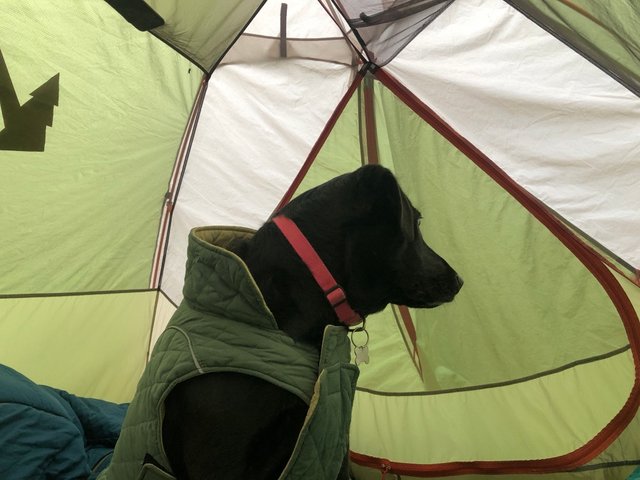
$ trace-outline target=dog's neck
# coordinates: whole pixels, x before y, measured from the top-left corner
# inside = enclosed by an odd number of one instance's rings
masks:
[[[296,341],[317,347],[321,345],[325,327],[330,324],[336,325],[340,324],[335,312],[306,266],[297,256],[273,223],[269,223],[261,228],[251,240],[238,246],[234,250],[244,261],[252,275],[279,327]],[[277,242],[272,241],[274,236],[278,238]]]
[[[298,256],[308,268],[318,286],[322,291],[327,301],[333,309],[340,322],[344,325],[350,327],[362,322],[362,317],[351,308],[345,293],[342,287],[338,283],[306,237],[292,220],[283,215],[279,215],[271,220],[276,225]]]

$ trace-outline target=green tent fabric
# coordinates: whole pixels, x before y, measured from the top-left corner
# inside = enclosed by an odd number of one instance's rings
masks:
[[[204,225],[260,226],[277,207],[304,190],[368,162],[392,168],[409,197],[423,213],[423,235],[462,275],[466,284],[454,303],[428,312],[394,305],[368,321],[371,363],[361,366],[351,431],[351,447],[356,479],[380,478],[381,473],[409,478],[457,476],[465,480],[493,474],[516,480],[538,474],[554,480],[628,478],[640,463],[640,251],[637,240],[640,230],[640,7],[630,0],[608,5],[588,0],[453,0],[380,2],[315,0],[235,2],[82,0],[5,0],[0,15],[0,169],[0,361],[39,382],[80,395],[120,402],[130,401],[153,344],[180,302],[189,229]]]

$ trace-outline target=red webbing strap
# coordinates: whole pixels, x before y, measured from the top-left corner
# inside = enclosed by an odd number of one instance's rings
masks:
[[[272,221],[278,227],[297,254],[305,264],[320,287],[323,291],[327,299],[333,308],[341,323],[348,326],[352,326],[359,323],[363,320],[350,306],[346,298],[346,294],[336,281],[307,239],[294,222],[288,218],[281,215],[273,218]]]

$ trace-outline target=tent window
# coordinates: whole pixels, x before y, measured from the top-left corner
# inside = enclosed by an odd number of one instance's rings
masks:
[[[395,21],[424,11],[430,9],[439,8],[450,2],[447,0],[431,0],[427,1],[421,0],[409,0],[398,4],[394,4],[375,13],[367,14],[364,10],[359,14],[357,19],[350,19],[349,22],[355,28],[371,26]]]
[[[357,35],[371,62],[379,66],[385,65],[395,57],[413,38],[436,18],[451,4],[453,0],[413,0],[373,2],[360,0],[346,2],[336,1],[337,6]]]

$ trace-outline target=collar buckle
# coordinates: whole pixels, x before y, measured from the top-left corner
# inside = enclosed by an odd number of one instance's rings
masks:
[[[343,303],[347,301],[346,295],[343,289],[336,283],[334,286],[324,292],[327,299],[331,305],[334,308]]]

